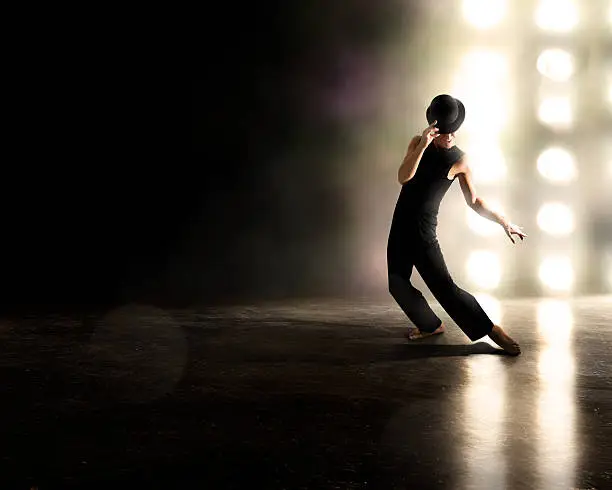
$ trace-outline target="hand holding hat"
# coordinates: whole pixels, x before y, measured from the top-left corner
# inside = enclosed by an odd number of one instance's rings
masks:
[[[421,141],[426,149],[432,141],[440,135],[439,128],[435,127],[437,121],[433,121],[423,132],[421,136]]]

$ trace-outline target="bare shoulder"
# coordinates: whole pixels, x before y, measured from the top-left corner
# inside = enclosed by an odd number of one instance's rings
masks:
[[[463,174],[469,174],[470,171],[469,162],[467,155],[463,154],[461,157],[453,166],[456,175]]]
[[[470,176],[470,171],[467,159],[464,153],[462,157],[453,164],[449,172],[448,178],[452,180],[453,178],[457,177],[460,179],[462,179]]]

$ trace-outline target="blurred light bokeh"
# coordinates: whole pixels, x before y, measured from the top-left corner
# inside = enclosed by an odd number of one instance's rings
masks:
[[[446,92],[465,102],[466,122],[456,134],[457,145],[468,154],[478,195],[528,232],[528,239],[513,246],[500,227],[477,215],[465,205],[458,183],[454,183],[440,209],[438,234],[447,264],[455,281],[475,294],[493,295],[497,298],[527,296],[566,296],[586,294],[608,294],[612,292],[612,139],[612,1],[533,0],[529,2],[450,0],[411,13],[419,16],[418,26],[399,34],[382,67],[386,76],[380,96],[385,110],[363,130],[364,141],[372,143],[363,156],[363,174],[368,176],[355,201],[358,230],[357,245],[364,257],[357,281],[365,290],[386,292],[385,252],[388,229],[399,190],[396,174],[411,136],[419,134],[426,127],[425,110],[433,96]],[[413,283],[427,295],[428,290],[415,272]]]

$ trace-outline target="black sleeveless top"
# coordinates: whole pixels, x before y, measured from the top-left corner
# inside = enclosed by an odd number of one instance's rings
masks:
[[[390,233],[390,241],[395,239],[412,241],[421,240],[427,243],[436,240],[436,232],[438,213],[442,199],[455,179],[448,179],[448,173],[453,165],[463,156],[464,152],[455,146],[449,149],[439,148],[432,142],[424,152],[414,177],[403,185],[395,207]]]

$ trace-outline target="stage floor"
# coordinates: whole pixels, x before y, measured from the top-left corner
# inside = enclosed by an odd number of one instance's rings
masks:
[[[487,342],[471,343],[443,312],[448,332],[435,338],[409,342],[402,337],[407,321],[395,303],[319,301],[173,311],[131,304],[105,314],[51,315],[14,318],[0,322],[0,369],[1,403],[0,488],[119,488],[120,483],[132,488],[281,489],[612,489],[612,296],[571,300],[533,299],[486,303],[486,308],[521,345],[524,354],[515,358],[503,355]]]

